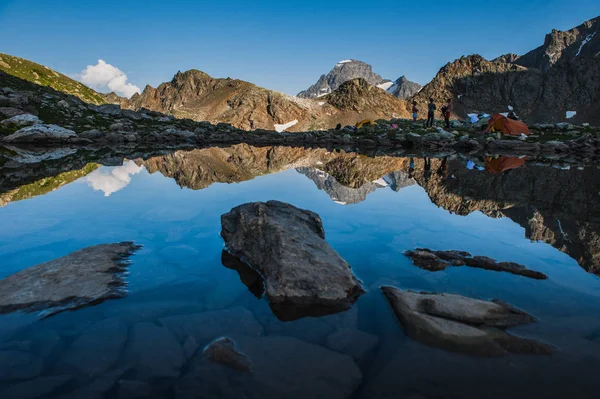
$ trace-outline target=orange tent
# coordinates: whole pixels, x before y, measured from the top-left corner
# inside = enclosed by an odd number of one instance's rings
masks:
[[[526,158],[511,157],[505,156],[501,156],[497,158],[485,157],[485,168],[488,173],[493,174],[498,174],[512,169],[516,169],[522,167],[526,162]]]
[[[517,135],[524,134],[529,135],[531,133],[527,126],[523,123],[519,121],[511,119],[500,114],[496,114],[488,121],[488,127],[485,132],[486,133],[501,132],[508,135]]]

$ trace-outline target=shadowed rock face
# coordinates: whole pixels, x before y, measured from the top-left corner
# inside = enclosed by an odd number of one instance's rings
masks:
[[[500,301],[486,301],[449,294],[420,293],[409,291],[403,291],[393,287],[381,287],[382,291],[388,300],[408,336],[427,345],[471,355],[486,356],[498,356],[510,353],[535,354],[549,355],[554,349],[543,343],[510,335],[504,329],[522,324],[535,322],[534,317]]]
[[[276,201],[270,201],[266,203],[249,203],[237,207],[227,214],[222,215],[222,235],[230,252],[234,255],[245,260],[263,276],[265,281],[265,293],[275,314],[281,319],[291,320],[306,316],[303,311],[313,314],[316,308],[324,314],[336,313],[348,309],[364,291],[359,280],[355,277],[347,263],[327,244],[320,216],[312,212],[296,208],[288,204]]]
[[[85,248],[58,259],[43,263],[26,269],[0,280],[0,313],[7,313],[19,310],[30,312],[41,311],[44,316],[48,317],[66,310],[71,310],[95,304],[111,299],[123,297],[125,293],[123,287],[126,283],[123,273],[127,265],[126,259],[140,247],[131,242],[123,242],[114,244],[103,244]]]
[[[513,105],[517,113],[528,122],[532,123],[552,120],[557,122],[564,121],[566,111],[577,111],[577,115],[572,121],[579,122],[600,123],[600,59],[597,55],[600,48],[600,16],[566,32],[555,30],[546,37],[543,45],[522,56],[508,55],[489,61],[478,55],[463,57],[445,65],[431,82],[413,98],[418,102],[420,110],[425,110],[428,99],[432,96],[438,104],[438,109],[443,102],[451,99],[454,103],[453,112],[463,119],[468,112],[485,112],[489,113],[506,112],[508,105]]]

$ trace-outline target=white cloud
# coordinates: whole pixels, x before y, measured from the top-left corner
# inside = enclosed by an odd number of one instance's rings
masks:
[[[106,90],[113,91],[120,95],[130,98],[133,94],[141,92],[140,88],[130,83],[126,83],[128,79],[126,74],[116,67],[107,63],[101,59],[99,59],[96,65],[88,65],[81,73],[79,80],[83,83],[97,90]]]
[[[85,179],[89,185],[96,191],[102,191],[106,197],[126,187],[131,181],[131,176],[138,174],[143,168],[142,166],[138,166],[132,161],[126,161],[122,166],[116,167],[103,167],[94,171],[88,175]]]

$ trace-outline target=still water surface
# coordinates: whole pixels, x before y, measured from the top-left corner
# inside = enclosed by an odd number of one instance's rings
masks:
[[[528,160],[504,171],[486,170],[484,160],[462,158],[442,160],[417,158],[411,159],[367,158],[334,166],[337,155],[310,154],[279,165],[259,168],[255,153],[225,149],[227,161],[237,166],[220,177],[214,154],[205,148],[147,159],[125,160],[121,166],[97,166],[92,172],[50,192],[20,201],[10,201],[0,209],[0,278],[92,245],[132,240],[143,247],[131,257],[126,297],[41,319],[33,313],[0,314],[0,391],[20,398],[135,397],[171,398],[272,397],[439,398],[518,398],[547,397],[598,398],[600,389],[600,279],[592,272],[597,269],[600,171],[593,166],[560,168]],[[323,221],[327,241],[351,266],[368,291],[348,311],[333,315],[282,322],[272,313],[265,298],[258,298],[241,281],[237,271],[223,266],[220,216],[241,203],[276,199],[318,213]],[[538,317],[537,323],[510,329],[513,334],[548,342],[558,349],[553,356],[512,355],[495,358],[473,357],[430,348],[407,337],[379,289],[382,284],[420,291],[453,293],[484,299],[499,298]],[[518,262],[550,276],[541,282],[510,274],[463,267],[432,273],[415,267],[402,252],[419,247],[462,250],[504,261]],[[254,381],[201,363],[202,347],[219,336],[231,336],[261,369]],[[177,328],[184,323],[194,323],[192,340]],[[99,362],[93,377],[80,371]],[[348,376],[355,364],[361,374]],[[184,351],[184,360],[172,355]]]

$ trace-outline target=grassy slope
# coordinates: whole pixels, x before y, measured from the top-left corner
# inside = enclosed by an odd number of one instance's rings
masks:
[[[32,183],[24,185],[5,194],[0,194],[0,206],[3,206],[11,202],[19,201],[31,198],[48,193],[87,175],[101,166],[95,163],[89,163],[84,168],[61,173],[56,176],[44,178]]]
[[[103,95],[84,85],[72,79],[49,68],[33,62],[6,54],[0,53],[0,70],[17,77],[43,86],[48,86],[58,91],[73,95],[79,97],[82,101],[98,105],[108,103]]]

